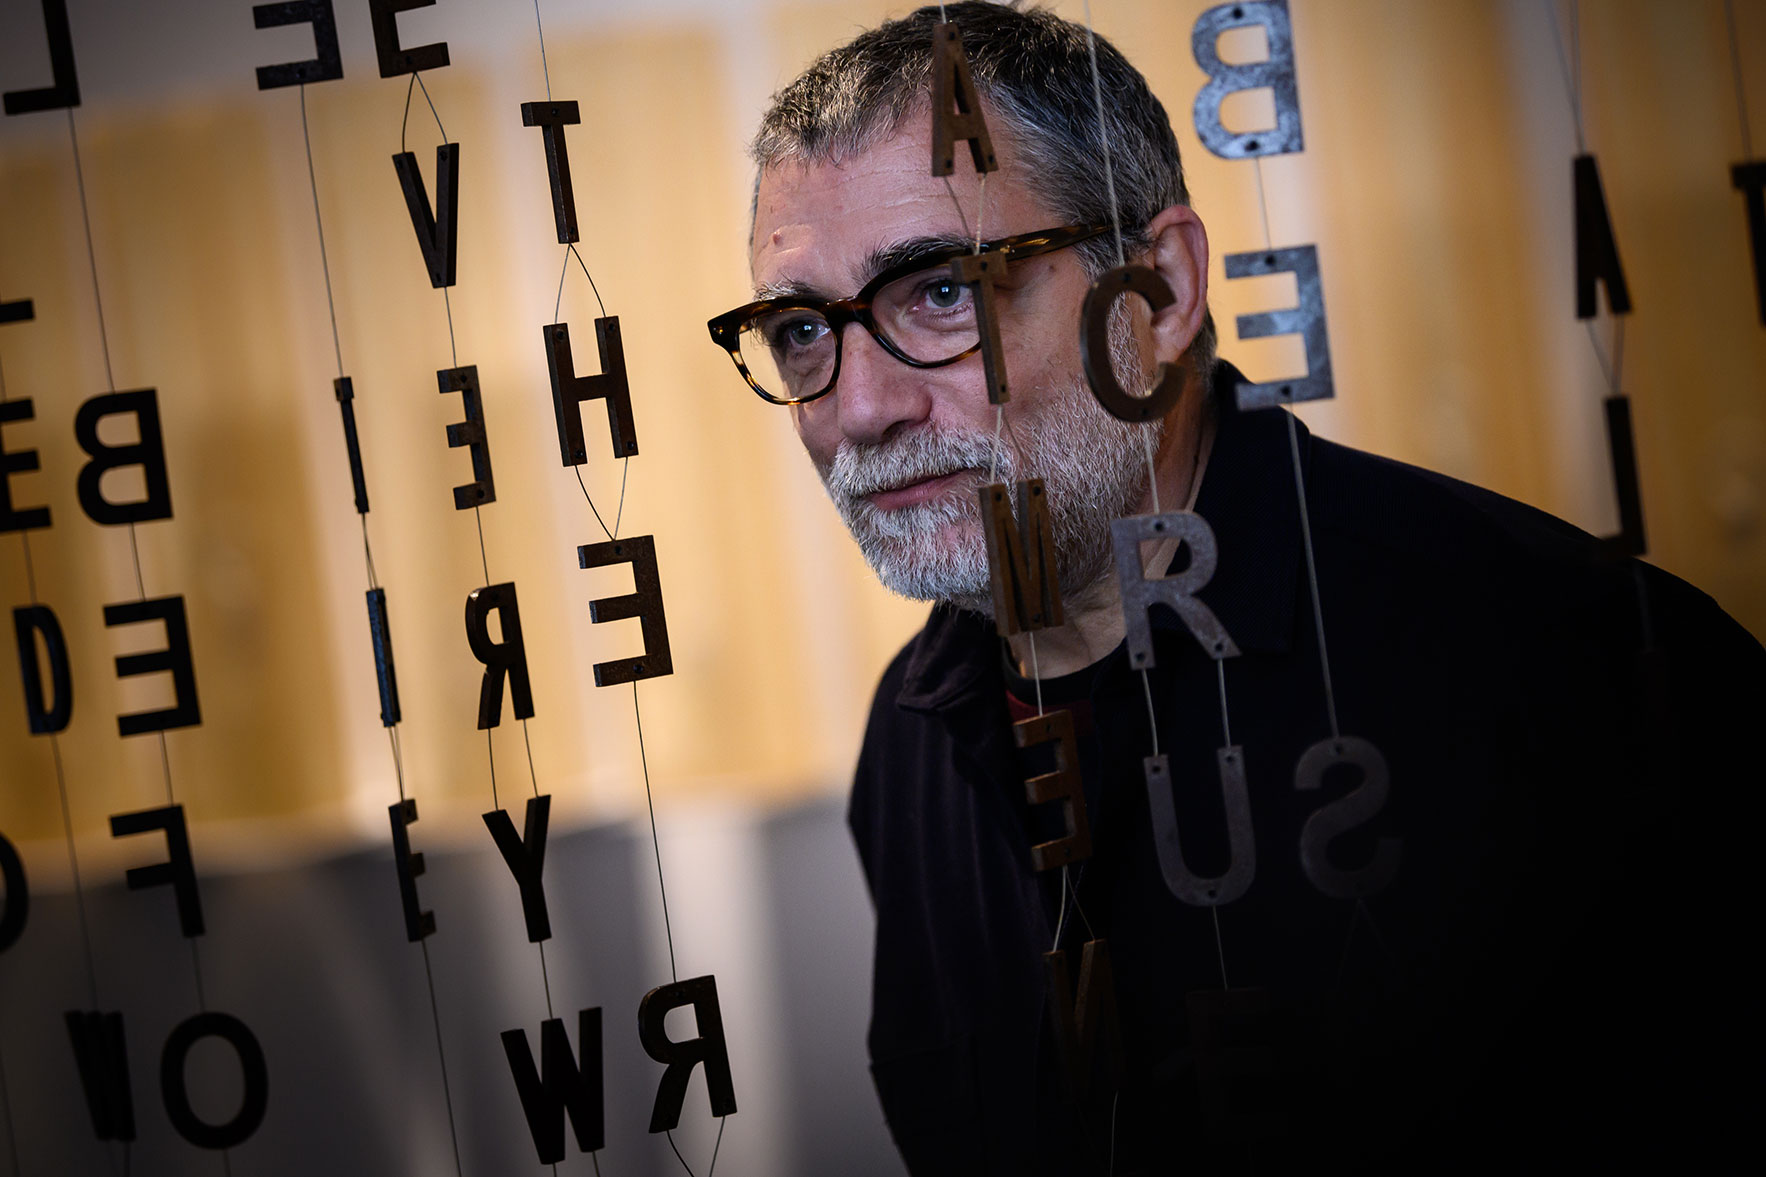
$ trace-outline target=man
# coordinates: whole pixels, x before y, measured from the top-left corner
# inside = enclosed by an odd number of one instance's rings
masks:
[[[885,585],[937,606],[882,679],[858,769],[849,815],[878,915],[871,1048],[875,1082],[896,1142],[914,1173],[1394,1171],[1584,1167],[1620,1157],[1722,1164],[1742,1116],[1743,980],[1741,796],[1761,783],[1739,742],[1766,702],[1766,653],[1698,591],[1538,512],[1464,484],[1314,439],[1285,410],[1237,411],[1238,372],[1213,358],[1204,227],[1189,206],[1169,119],[1140,76],[1108,43],[1096,43],[1106,126],[1097,125],[1086,31],[1043,11],[952,4],[999,170],[931,175],[933,6],[834,49],[776,96],[755,142],[754,302],[711,323],[756,392],[785,405],[834,502]],[[1035,478],[1047,491],[1062,621],[1001,638],[978,489]],[[1154,270],[1172,297],[1158,312],[1124,298],[1112,327],[1112,367],[1125,383],[1182,382],[1171,410],[1147,425],[1116,419],[1086,387],[1078,326],[1088,288],[1116,259],[1104,151],[1108,150],[1126,258]],[[1207,581],[1181,613],[1152,609],[1151,662],[1131,666],[1121,570]],[[1056,711],[1071,723],[1083,797],[1032,805],[1024,781],[1054,768],[1034,717]],[[1116,559],[1111,520],[1163,512],[1182,538]],[[950,263],[983,236],[1008,263],[990,291],[957,281]],[[990,315],[1004,347],[991,364],[981,351]],[[1002,371],[1010,400],[989,403]]]

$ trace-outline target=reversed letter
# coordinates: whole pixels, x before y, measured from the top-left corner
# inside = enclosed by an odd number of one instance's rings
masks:
[[[1192,53],[1197,63],[1209,78],[1194,102],[1193,117],[1198,136],[1211,152],[1225,158],[1242,158],[1300,152],[1304,145],[1297,91],[1291,24],[1286,0],[1245,0],[1208,9],[1198,19],[1192,32]],[[1268,88],[1273,96],[1276,115],[1275,128],[1237,133],[1226,130],[1220,119],[1221,104],[1229,93]],[[1267,45],[1267,56],[1260,61],[1231,65],[1220,60],[1218,38],[1229,28],[1262,25]]]
[[[237,1147],[251,1137],[261,1124],[268,1106],[268,1080],[265,1056],[257,1039],[243,1021],[226,1013],[210,1011],[190,1017],[178,1025],[169,1036],[162,1052],[160,1072],[163,1099],[170,1121],[179,1135],[196,1147],[215,1150]],[[239,1062],[243,1089],[238,1110],[229,1121],[213,1125],[199,1117],[191,1105],[185,1084],[185,1067],[189,1053],[198,1041],[210,1037],[218,1038],[231,1046]]]
[[[639,453],[618,318],[614,316],[594,320],[602,373],[581,376],[575,375],[568,324],[551,324],[544,329],[562,463],[565,467],[582,465],[588,460],[579,407],[584,401],[605,398],[614,458],[631,456]]]
[[[579,240],[564,126],[580,124],[579,106],[575,101],[555,102],[554,101],[521,103],[523,126],[541,128],[555,215],[558,243],[571,243]]]
[[[508,677],[515,719],[529,719],[534,713],[515,585],[510,582],[476,589],[466,598],[465,621],[469,645],[474,655],[486,667],[481,684],[477,727],[482,730],[500,725],[504,676]],[[501,642],[491,642],[488,630],[488,615],[494,609],[498,614],[502,638]]]
[[[932,175],[938,178],[954,173],[955,143],[967,141],[975,171],[980,174],[997,170],[998,165],[959,30],[955,23],[939,23],[933,29],[932,102]]]
[[[415,154],[405,150],[392,157],[407,204],[409,214],[433,287],[440,288],[455,285],[458,223],[459,143],[444,143],[436,148],[437,201],[432,212]]]
[[[1183,388],[1182,370],[1178,364],[1160,363],[1157,382],[1150,390],[1123,390],[1114,368],[1110,334],[1111,311],[1116,298],[1129,292],[1140,295],[1156,314],[1176,301],[1166,281],[1153,270],[1143,266],[1131,265],[1112,269],[1099,278],[1089,289],[1082,309],[1081,358],[1087,381],[1099,403],[1114,416],[1128,422],[1145,422],[1162,418],[1175,406]]]
[[[439,392],[444,395],[454,392],[461,393],[465,420],[447,426],[446,436],[449,448],[468,447],[475,481],[453,487],[456,510],[463,510],[495,502],[496,496],[476,364],[437,371]]]
[[[1058,560],[1046,493],[1041,478],[1017,481],[1017,520],[1015,524],[1004,484],[983,485],[978,492],[992,588],[996,627],[1002,636],[1062,625],[1064,617],[1059,586]]]
[[[436,0],[368,0],[381,77],[388,78],[418,71],[449,66],[449,51],[445,41],[408,49],[401,46],[396,14],[413,9],[432,6]]]
[[[1162,877],[1170,893],[1181,902],[1197,906],[1220,906],[1242,897],[1255,877],[1256,865],[1254,833],[1241,747],[1231,746],[1216,750],[1229,850],[1229,866],[1225,873],[1211,878],[1198,877],[1188,868],[1182,849],[1167,754],[1144,757],[1143,765],[1154,839]]]
[[[131,891],[159,885],[170,885],[174,888],[182,934],[188,938],[204,935],[205,928],[196,874],[182,805],[171,805],[154,809],[114,815],[109,818],[112,838],[138,835],[156,830],[164,831],[168,855],[167,861],[148,866],[128,869],[125,874],[126,884]]]
[[[1244,381],[1236,386],[1237,406],[1241,411],[1271,407],[1280,404],[1332,398],[1334,391],[1320,273],[1315,246],[1309,245],[1229,255],[1223,259],[1227,279],[1291,272],[1297,277],[1298,304],[1293,308],[1238,316],[1237,325],[1241,340],[1299,333],[1303,338],[1307,371],[1303,377],[1258,384]]]
[[[183,597],[179,595],[104,606],[103,623],[108,627],[158,620],[165,626],[166,646],[158,651],[119,656],[115,660],[118,678],[161,672],[171,673],[174,692],[174,705],[169,708],[117,716],[119,735],[126,736],[199,725],[201,718]]]
[[[597,663],[592,667],[598,688],[672,674],[672,661],[653,537],[648,535],[578,546],[579,568],[588,569],[629,562],[633,568],[634,591],[630,594],[590,601],[591,622],[595,624],[639,617],[644,648],[641,656]]]
[[[1388,794],[1388,768],[1381,752],[1366,739],[1347,736],[1319,741],[1305,751],[1295,769],[1295,789],[1309,792],[1320,787],[1329,768],[1347,764],[1359,770],[1363,781],[1344,796],[1315,810],[1305,822],[1300,835],[1300,854],[1303,871],[1316,888],[1329,897],[1347,899],[1366,898],[1384,889],[1396,874],[1401,860],[1402,839],[1393,837],[1380,837],[1368,864],[1348,871],[1332,864],[1328,852],[1330,843],[1345,833],[1374,819],[1382,810]]]
[[[1086,805],[1071,712],[1063,708],[1013,723],[1014,740],[1020,749],[1051,742],[1055,743],[1053,771],[1028,778],[1025,783],[1026,796],[1031,805],[1060,802],[1064,832],[1063,837],[1031,846],[1033,868],[1038,872],[1064,866],[1089,858],[1092,850]]]
[[[77,491],[83,509],[95,523],[111,525],[170,518],[172,514],[166,463],[155,389],[145,389],[98,395],[81,404],[73,424],[77,443],[91,458],[77,475]],[[141,466],[145,488],[143,499],[130,503],[113,503],[103,495],[100,482],[105,471],[132,465]],[[97,425],[104,417],[132,412],[137,421],[138,441],[114,446],[98,440]]]
[[[0,439],[0,533],[46,528],[51,525],[51,514],[48,507],[15,508],[12,501],[10,478],[13,474],[40,470],[38,452],[32,448],[8,452]],[[11,422],[34,420],[33,401],[27,397],[14,400],[0,401],[0,427]]]
[[[398,879],[408,941],[417,942],[436,932],[436,921],[432,912],[422,910],[415,879],[425,873],[425,861],[422,852],[411,852],[407,826],[419,820],[415,799],[407,799],[389,806],[395,869]]]
[[[498,809],[482,814],[483,820],[504,860],[518,884],[529,942],[540,943],[551,937],[547,905],[543,885],[543,871],[548,827],[550,795],[538,795],[527,800],[523,833],[518,837],[506,810]]]
[[[501,1038],[540,1163],[557,1164],[565,1159],[564,1119],[567,1113],[580,1151],[593,1152],[604,1146],[604,1092],[601,1008],[579,1010],[579,1038],[583,1063],[579,1066],[570,1046],[562,1019],[547,1019],[541,1026],[541,1063],[537,1072],[525,1032],[519,1028],[502,1032]]]
[[[1593,318],[1597,313],[1596,284],[1605,285],[1609,311],[1615,315],[1630,313],[1632,306],[1596,161],[1592,155],[1585,154],[1574,157],[1573,166],[1575,229],[1577,319]]]
[[[715,1116],[735,1115],[737,1108],[714,976],[708,975],[657,987],[642,997],[638,1016],[640,1041],[647,1055],[667,1067],[658,1085],[649,1132],[663,1132],[677,1127],[692,1069],[703,1062],[711,1112]],[[677,1042],[668,1039],[664,1021],[669,1011],[691,1003],[694,1011],[698,1037]]]
[[[14,608],[15,633],[29,727],[32,734],[49,734],[65,730],[71,717],[72,696],[70,663],[62,630],[53,611],[46,604]],[[36,637],[40,632],[49,663],[49,693],[53,703],[46,702],[42,666],[39,659]]]
[[[81,1011],[71,1010],[64,1015],[84,1093],[96,1136],[101,1141],[133,1141],[136,1137],[123,1017],[120,1012]]]
[[[260,29],[303,23],[311,24],[315,45],[315,57],[309,60],[256,67],[257,84],[260,90],[342,78],[343,73],[332,0],[282,0],[282,2],[255,5],[253,9],[255,28]]]
[[[65,0],[41,0],[49,59],[53,81],[51,86],[28,90],[7,91],[1,99],[6,116],[48,110],[78,107],[81,99]]]
[[[1165,605],[1177,613],[1204,651],[1216,660],[1239,655],[1238,648],[1212,611],[1195,596],[1212,578],[1217,562],[1217,547],[1212,530],[1203,518],[1191,512],[1169,512],[1156,515],[1137,515],[1112,520],[1111,530],[1126,628],[1126,642],[1132,668],[1143,669],[1156,665],[1148,611],[1153,604]],[[1141,555],[1143,541],[1176,540],[1190,549],[1189,567],[1174,575],[1146,576]]]

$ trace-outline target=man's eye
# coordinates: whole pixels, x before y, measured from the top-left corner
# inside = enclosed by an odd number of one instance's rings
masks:
[[[946,279],[930,281],[924,291],[926,302],[935,309],[944,310],[951,309],[960,304],[966,292],[966,287]]]
[[[820,319],[807,318],[784,322],[774,327],[770,342],[772,347],[779,350],[796,350],[812,346],[827,329],[827,324]]]

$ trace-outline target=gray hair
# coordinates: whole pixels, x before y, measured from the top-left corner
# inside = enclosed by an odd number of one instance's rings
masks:
[[[1096,37],[1097,69],[1105,101],[1101,126],[1095,101],[1088,30],[1044,9],[970,0],[945,6],[946,19],[959,26],[977,90],[1017,147],[1024,179],[1041,201],[1072,224],[1109,223],[1113,212],[1102,179],[1107,155],[1114,179],[1125,254],[1132,260],[1151,246],[1146,225],[1166,206],[1189,203],[1177,142],[1167,113],[1142,76],[1107,39]],[[893,135],[930,94],[932,29],[941,17],[938,5],[929,5],[904,18],[888,22],[825,54],[774,96],[749,151],[761,171],[787,160],[840,162]],[[1094,278],[1115,263],[1115,242],[1107,237],[1075,247]],[[1210,313],[1190,350],[1199,376],[1206,382],[1215,350],[1215,327]]]

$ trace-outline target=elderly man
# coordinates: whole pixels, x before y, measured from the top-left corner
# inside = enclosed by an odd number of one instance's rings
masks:
[[[1605,1156],[1703,1158],[1740,1119],[1740,930],[1727,922],[1743,887],[1732,794],[1761,775],[1741,767],[1740,734],[1761,712],[1766,655],[1699,592],[1548,516],[1470,486],[1314,439],[1283,409],[1237,410],[1235,369],[1216,361],[1207,303],[1208,235],[1189,204],[1170,121],[1140,75],[1106,42],[1095,46],[1106,120],[1099,126],[1086,31],[1043,11],[952,4],[999,170],[932,174],[935,5],[832,50],[775,97],[755,141],[754,302],[711,322],[752,388],[790,413],[831,497],[885,586],[937,605],[881,681],[858,769],[849,817],[878,913],[871,1049],[875,1082],[894,1137],[914,1173],[1403,1171],[1580,1166]],[[1117,216],[1127,259],[1154,270],[1171,296],[1154,314],[1137,298],[1116,302],[1109,361],[1124,384],[1180,381],[1170,409],[1148,424],[1119,420],[1086,386],[1079,324],[1089,288],[1114,263]],[[1061,618],[996,617],[1007,536],[987,532],[979,489],[1024,483],[1029,515],[1037,478],[1046,496]],[[1151,609],[1150,654],[1136,645],[1122,574],[1183,581],[1181,610]],[[1136,516],[1182,540],[1113,548],[1111,521]],[[965,254],[1006,260],[987,290],[951,266]]]

